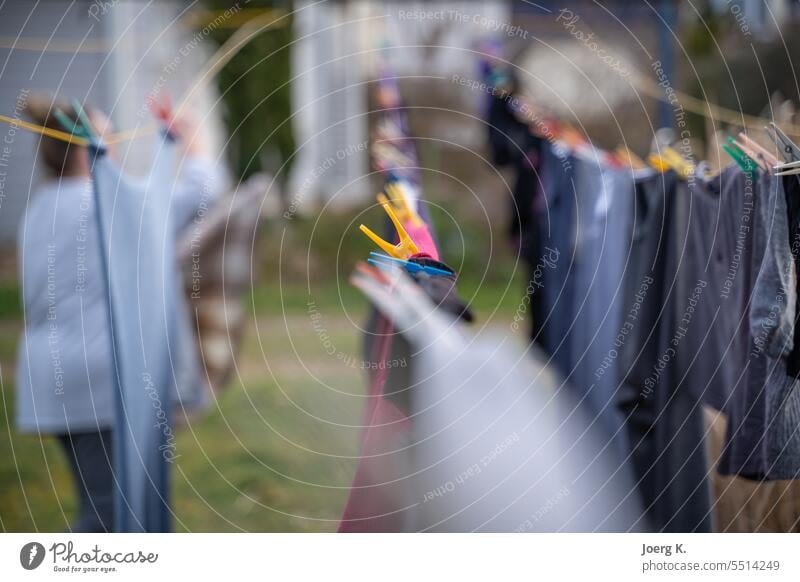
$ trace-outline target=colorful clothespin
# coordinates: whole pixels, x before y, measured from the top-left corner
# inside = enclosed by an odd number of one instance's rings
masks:
[[[661,147],[659,154],[650,154],[647,161],[657,170],[663,173],[671,169],[683,179],[687,179],[694,171],[694,166],[671,147]]]
[[[738,135],[741,144],[749,147],[751,151],[761,158],[768,167],[770,167],[778,164],[777,158],[769,151],[760,144],[752,139],[744,132],[740,132]]]
[[[400,241],[396,246],[384,240],[363,224],[360,225],[360,230],[380,248],[388,254],[396,258],[406,259],[420,252],[417,246],[408,234],[406,230],[388,203],[382,203],[381,205],[389,216],[393,223],[397,232]]]
[[[755,165],[752,159],[749,157],[739,148],[734,144],[731,143],[722,145],[723,150],[727,152],[736,163],[744,172],[749,174],[755,169]]]
[[[384,285],[390,285],[391,281],[386,273],[386,269],[377,268],[359,261],[355,267],[357,274],[363,276],[373,279]],[[357,277],[355,273],[351,280],[355,284]]]
[[[55,107],[54,115],[65,131],[76,137],[86,140],[87,143],[101,153],[105,151],[105,147],[99,137],[95,134],[89,119],[84,110],[81,104],[77,99],[73,98],[71,104],[78,120],[73,122],[61,109]]]
[[[686,179],[694,172],[694,165],[682,156],[670,146],[662,148],[662,156],[666,161],[682,178]]]
[[[377,142],[372,144],[372,156],[381,164],[388,167],[405,167],[414,165],[416,161],[410,156],[396,147],[387,143],[383,143]]]
[[[385,189],[386,195],[382,192],[377,195],[377,199],[380,204],[390,205],[399,219],[403,222],[409,222],[415,226],[421,226],[423,222],[415,210],[409,202],[401,185],[396,182],[386,184]]]
[[[559,138],[561,141],[565,142],[568,148],[575,150],[582,146],[586,145],[587,141],[585,137],[581,132],[571,125],[564,125]]]
[[[694,172],[694,164],[682,156],[671,147],[667,147],[663,149],[668,163],[672,164],[678,174],[685,179]]]
[[[728,137],[727,141],[729,146],[739,152],[745,157],[750,160],[764,171],[770,171],[769,167],[761,156],[746,145],[732,137]]]
[[[657,171],[662,173],[666,172],[672,168],[660,155],[654,153],[650,153],[648,157],[648,163]]]
[[[642,169],[646,168],[645,162],[637,155],[624,145],[620,145],[616,149],[614,153],[622,163],[622,164],[634,169]]]
[[[452,277],[454,273],[434,267],[420,264],[402,259],[400,259],[374,252],[370,252],[370,256],[368,263],[385,270],[390,270],[392,265],[403,267],[407,271],[412,274],[423,272],[432,276],[447,276]]]
[[[174,116],[171,99],[169,92],[165,90],[163,94],[153,95],[149,96],[147,102],[149,108],[154,117],[158,120],[169,137],[173,138],[177,137],[176,129],[174,123]]]

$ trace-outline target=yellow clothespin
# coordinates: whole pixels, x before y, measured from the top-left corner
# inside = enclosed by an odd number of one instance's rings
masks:
[[[694,170],[694,166],[674,149],[670,147],[665,147],[663,150],[663,156],[672,167],[683,179],[687,179],[691,175]]]
[[[662,157],[652,152],[648,157],[648,162],[653,168],[662,173],[668,171],[671,167]]]
[[[384,240],[363,224],[359,227],[361,231],[386,253],[393,257],[405,260],[414,255],[419,253],[419,249],[411,238],[394,212],[390,204],[388,202],[380,204],[387,213],[392,221],[398,234],[400,241],[396,246]]]
[[[653,167],[662,172],[672,169],[682,178],[686,179],[691,175],[694,170],[693,165],[672,148],[667,146],[660,149],[662,155],[651,154],[648,159]]]
[[[390,205],[400,220],[404,222],[410,222],[415,226],[422,226],[423,222],[417,213],[409,203],[407,198],[401,186],[396,183],[390,183],[386,185],[385,190],[388,197],[382,192],[377,195],[378,202],[383,205]]]

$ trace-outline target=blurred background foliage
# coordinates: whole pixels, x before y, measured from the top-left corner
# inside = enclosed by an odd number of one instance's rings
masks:
[[[290,55],[292,35],[291,3],[251,0],[243,10],[272,8],[276,17],[284,16],[280,25],[256,36],[234,56],[216,78],[225,106],[224,121],[231,137],[227,149],[232,170],[237,178],[245,179],[257,172],[264,171],[276,174],[283,163],[289,161],[280,174],[285,176],[291,164],[291,156],[295,149],[291,120],[290,87]],[[210,39],[219,46],[236,33],[236,28],[219,28],[211,32]],[[224,10],[231,7],[231,2],[224,0],[203,0],[208,9]]]

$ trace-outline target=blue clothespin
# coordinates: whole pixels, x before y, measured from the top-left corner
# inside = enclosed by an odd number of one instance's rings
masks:
[[[85,139],[91,147],[99,153],[105,153],[106,149],[102,141],[94,132],[88,117],[79,101],[73,97],[71,104],[77,117],[77,121],[73,122],[61,109],[57,108],[54,111],[54,115],[65,131],[70,133],[75,136]]]
[[[368,258],[368,263],[385,270],[390,270],[392,264],[403,267],[411,274],[422,272],[432,276],[454,276],[451,272],[429,266],[422,265],[409,261],[392,257],[376,252],[370,252],[370,258]]]

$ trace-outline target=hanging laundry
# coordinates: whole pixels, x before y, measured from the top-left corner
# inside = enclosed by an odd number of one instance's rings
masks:
[[[564,322],[572,327],[569,371],[566,375],[566,381],[580,399],[584,398],[595,419],[607,433],[621,464],[627,458],[629,448],[624,428],[624,420],[615,403],[619,382],[613,349],[620,328],[625,260],[631,245],[631,215],[633,188],[630,172],[603,165],[599,152],[573,156],[576,211],[574,220],[575,244],[572,257],[558,253],[559,259],[571,261],[568,285],[572,288],[571,322]]]
[[[364,414],[361,455],[338,531],[343,532],[374,532],[409,531],[413,528],[404,504],[408,466],[405,452],[412,425],[409,415],[409,394],[413,387],[407,370],[413,354],[405,338],[395,333],[394,323],[373,307],[365,328],[363,355],[367,371],[367,403]],[[379,129],[371,149],[374,166],[385,175],[385,190],[376,198],[388,215],[385,223],[386,241],[363,224],[360,229],[384,252],[371,254],[370,262],[383,274],[401,267],[439,308],[467,321],[473,319],[469,307],[458,295],[456,287],[457,273],[441,260],[431,222],[420,196],[420,179],[416,151],[408,134],[408,124],[402,109],[398,87],[394,78],[385,73],[378,84],[378,103],[383,109],[377,125]]]
[[[544,333],[549,339],[548,348],[575,397],[585,403],[607,446],[613,449],[620,465],[630,457],[644,502],[647,527],[668,531],[710,531],[710,496],[703,438],[703,411],[700,401],[679,383],[681,377],[675,370],[675,342],[681,340],[678,324],[687,303],[675,291],[685,236],[675,229],[682,209],[673,200],[679,184],[676,174],[626,170],[609,166],[603,153],[585,149],[574,154],[556,144],[543,152],[542,178],[551,236],[543,239],[542,247],[556,249],[561,264],[545,271],[543,282],[547,314]]]
[[[559,390],[560,383],[536,353],[532,359],[513,347],[509,338],[476,338],[439,308],[400,269],[388,274],[362,267],[352,280],[389,319],[410,347],[406,389],[408,393],[410,427],[406,437],[391,453],[393,471],[383,477],[391,487],[394,526],[404,531],[636,531],[641,513],[633,484],[592,428],[585,409]]]
[[[788,211],[784,180],[791,177],[773,177],[761,173],[757,178],[754,235],[752,252],[750,309],[748,313],[750,328],[748,348],[743,373],[744,382],[734,388],[725,411],[728,415],[727,437],[720,461],[720,471],[724,474],[735,474],[757,480],[796,479],[800,474],[800,392],[797,388],[798,379],[789,372],[789,360],[794,348],[797,290],[796,264],[791,247]]]
[[[408,459],[405,452],[412,426],[409,416],[409,394],[414,388],[407,370],[414,354],[405,339],[396,334],[393,321],[374,310],[366,327],[364,357],[369,364],[367,404],[365,411],[361,456],[339,528],[339,532],[411,531],[404,505]],[[388,273],[398,268],[408,273],[423,292],[440,309],[467,321],[473,319],[468,306],[457,296],[455,271],[443,262],[432,259],[439,254],[429,233],[422,237],[424,253],[411,238],[406,226],[414,232],[427,231],[427,226],[421,215],[408,204],[403,205],[405,221],[399,220],[388,201],[383,204],[395,228],[399,243],[393,246],[362,225],[362,231],[388,254],[373,253],[369,261],[381,273]]]
[[[787,210],[789,249],[794,265],[795,277],[800,273],[800,178],[796,176],[788,176],[783,178],[782,182]],[[800,309],[800,302],[797,298],[795,292],[794,312],[791,305],[787,303],[787,308],[790,314],[794,313],[793,347],[788,357],[787,365],[789,374],[795,377],[800,377],[800,325],[798,325],[798,309]]]
[[[166,135],[150,174],[143,185],[134,184],[123,175],[101,147],[91,146],[92,166],[97,221],[108,288],[108,300],[115,383],[114,463],[118,497],[115,504],[115,530],[124,532],[139,531],[170,531],[168,456],[174,456],[175,443],[170,410],[177,398],[189,405],[202,391],[197,355],[194,349],[182,293],[178,281],[174,247],[175,229],[170,211],[171,189],[176,180],[172,138]]]
[[[574,303],[574,288],[567,284],[575,251],[577,232],[574,223],[576,196],[574,189],[574,166],[566,149],[556,143],[541,149],[541,168],[543,199],[545,208],[541,216],[542,223],[540,227],[541,247],[547,251],[548,263],[542,259],[532,277],[534,293],[542,295],[543,328],[539,333],[544,337],[542,344],[562,375],[567,375],[571,367],[572,329],[572,311]]]

